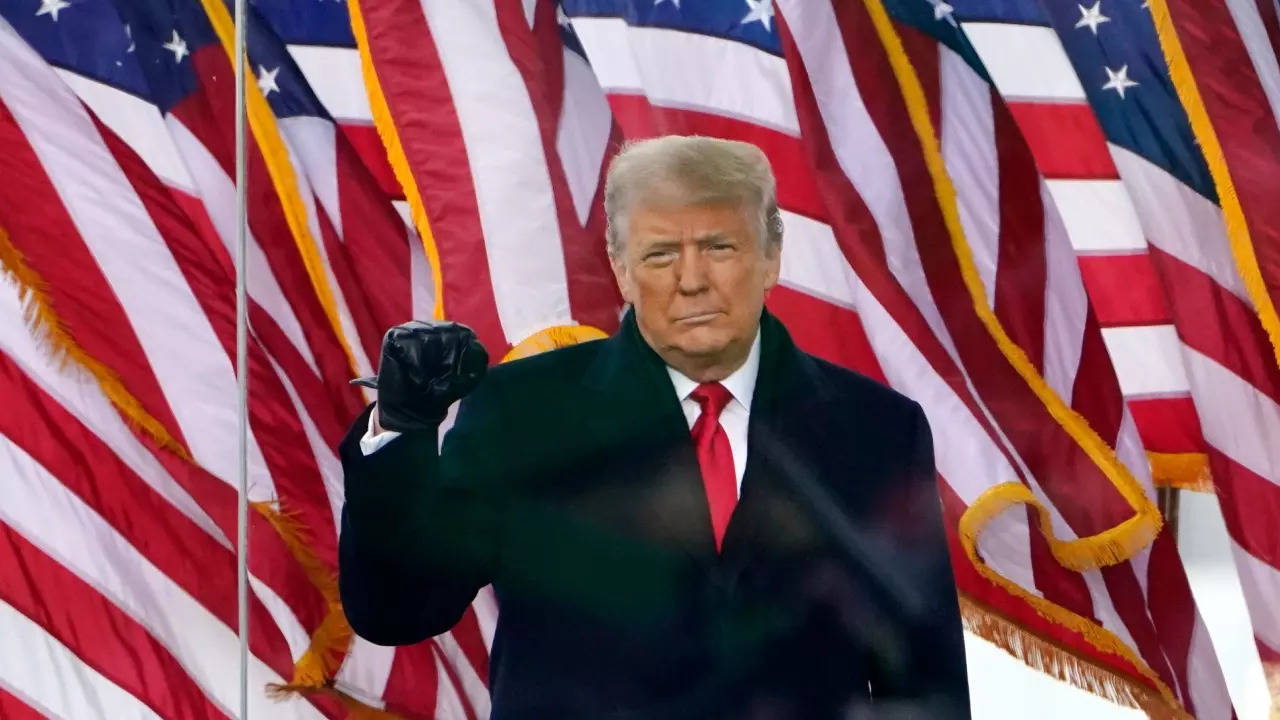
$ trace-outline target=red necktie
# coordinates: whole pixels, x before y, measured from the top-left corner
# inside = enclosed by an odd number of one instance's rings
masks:
[[[719,552],[731,514],[737,501],[737,487],[733,456],[727,435],[719,421],[720,414],[732,397],[730,392],[720,383],[702,383],[690,395],[701,407],[702,412],[691,429],[710,512],[716,547]]]

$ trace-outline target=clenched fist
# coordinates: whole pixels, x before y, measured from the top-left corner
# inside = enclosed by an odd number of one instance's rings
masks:
[[[377,378],[362,378],[353,382],[377,389],[378,420],[383,429],[398,431],[435,430],[443,419],[450,405],[476,388],[486,371],[489,356],[470,328],[457,323],[411,321],[391,328],[384,337]]]

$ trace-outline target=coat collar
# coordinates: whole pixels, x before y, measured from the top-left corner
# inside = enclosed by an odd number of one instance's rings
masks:
[[[772,451],[780,442],[790,447],[816,436],[814,405],[821,401],[822,391],[815,362],[795,346],[784,326],[766,310],[761,315],[760,364],[750,410],[748,454],[740,499],[726,534],[723,552],[718,558],[731,578],[737,575],[761,542],[767,542],[771,526],[770,509],[781,493],[788,493],[779,462]],[[640,439],[656,448],[667,448],[689,476],[688,512],[668,519],[673,523],[706,523],[706,532],[692,534],[701,540],[685,549],[692,555],[714,562],[716,555],[696,457],[686,421],[664,363],[640,335],[632,310],[627,311],[616,334],[602,342],[601,351],[582,379],[599,407],[587,431],[601,443],[615,443],[622,437]]]

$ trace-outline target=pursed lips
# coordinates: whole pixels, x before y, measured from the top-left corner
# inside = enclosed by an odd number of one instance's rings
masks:
[[[705,312],[693,313],[681,316],[675,319],[674,323],[686,325],[694,325],[703,324],[711,321],[724,313],[720,311],[709,311]]]

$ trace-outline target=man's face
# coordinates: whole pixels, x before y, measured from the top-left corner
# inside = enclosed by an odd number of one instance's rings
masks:
[[[731,371],[745,358],[756,333],[766,293],[777,283],[781,254],[775,246],[765,252],[745,211],[737,205],[640,205],[632,209],[628,219],[623,249],[612,264],[623,298],[633,305],[641,334],[667,363],[689,374],[685,368],[712,368],[729,362]]]

